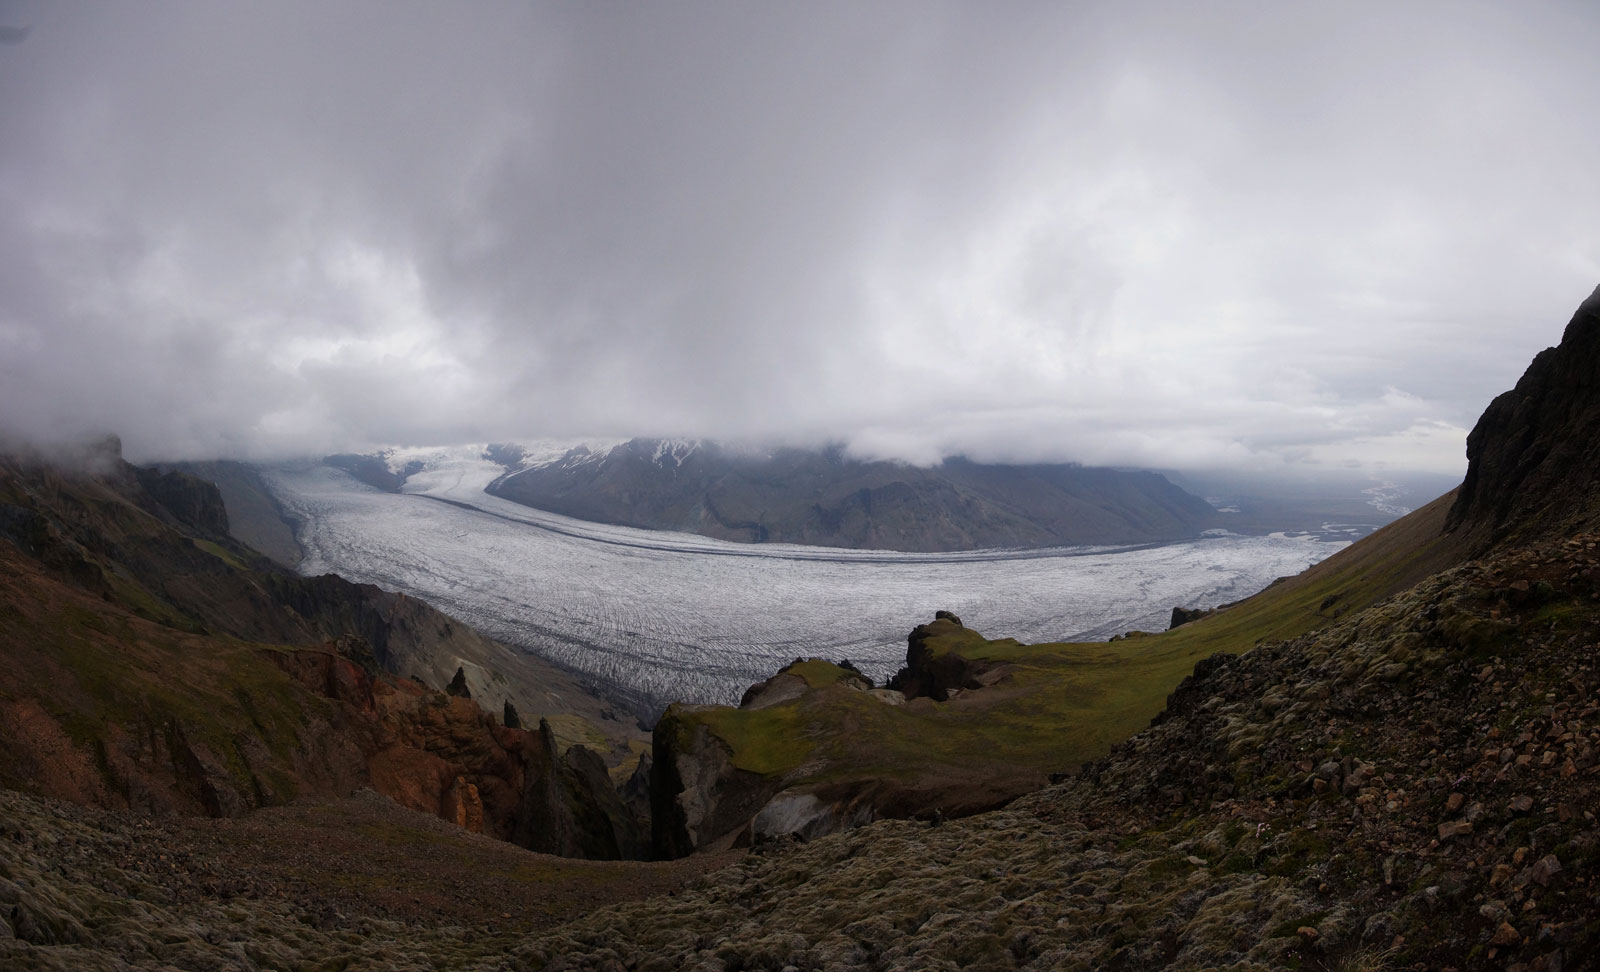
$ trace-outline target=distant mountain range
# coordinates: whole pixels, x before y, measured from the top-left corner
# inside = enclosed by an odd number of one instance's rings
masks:
[[[492,458],[514,470],[487,488],[492,495],[578,519],[650,529],[679,531],[739,542],[772,542],[924,552],[988,548],[1153,542],[1191,538],[1223,522],[1212,506],[1155,473],[1061,464],[993,465],[953,457],[932,468],[849,458],[839,449],[811,450],[791,449],[755,454],[708,443],[678,440],[635,439],[607,448],[576,447],[555,458],[528,459],[507,445],[491,449]],[[398,488],[394,472],[370,457],[338,456],[326,460],[381,488]]]

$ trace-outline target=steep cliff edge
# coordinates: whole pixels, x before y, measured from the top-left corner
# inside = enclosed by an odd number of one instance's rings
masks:
[[[1493,399],[1467,439],[1468,470],[1446,527],[1461,534],[1478,550],[1593,528],[1600,523],[1600,291],[1599,287],[1580,306],[1565,330],[1560,344],[1537,355],[1515,387]]]

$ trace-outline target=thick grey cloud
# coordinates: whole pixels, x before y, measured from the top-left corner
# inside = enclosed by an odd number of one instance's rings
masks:
[[[1371,464],[1459,471],[1465,430],[1600,280],[1600,12],[1591,4],[726,4],[0,4],[0,25],[28,30],[0,48],[0,428],[41,438],[116,428],[142,456],[252,455],[539,436],[675,435],[850,443],[861,453],[921,460],[961,451],[982,459],[1062,459],[1186,468]]]

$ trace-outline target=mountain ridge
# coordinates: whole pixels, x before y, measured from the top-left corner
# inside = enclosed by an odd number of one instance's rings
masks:
[[[635,439],[600,453],[577,447],[560,458],[512,470],[488,487],[490,494],[573,518],[648,529],[680,531],[740,542],[778,542],[919,552],[1165,541],[1191,538],[1223,522],[1212,507],[1156,474],[1062,464],[992,465],[954,457],[932,467],[852,459],[839,450],[780,449],[760,454],[677,440]]]

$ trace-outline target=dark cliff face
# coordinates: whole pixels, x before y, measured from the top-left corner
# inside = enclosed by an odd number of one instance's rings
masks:
[[[224,536],[229,533],[229,523],[221,494],[213,484],[182,472],[163,472],[151,469],[135,468],[135,474],[144,491],[182,525],[205,535]]]
[[[1566,328],[1560,345],[1538,354],[1514,388],[1497,397],[1485,411],[1467,440],[1468,471],[1445,528],[1462,534],[1475,549],[1588,528],[1600,522],[1600,291],[1599,287],[1579,308]]]
[[[836,451],[781,450],[769,456],[748,456],[704,443],[687,452],[673,452],[653,440],[635,440],[600,456],[576,449],[560,462],[512,474],[489,487],[494,495],[575,518],[650,529],[674,530],[741,542],[783,542],[836,547],[924,551],[1157,541],[1190,538],[1219,522],[1212,507],[1156,474],[1058,464],[1003,466],[952,459],[932,468],[853,460]]]
[[[226,509],[228,534],[285,567],[294,568],[304,556],[296,540],[290,516],[272,494],[259,470],[243,462],[218,460],[201,462],[163,463],[151,468],[162,472],[181,472],[215,485],[220,492]]]

